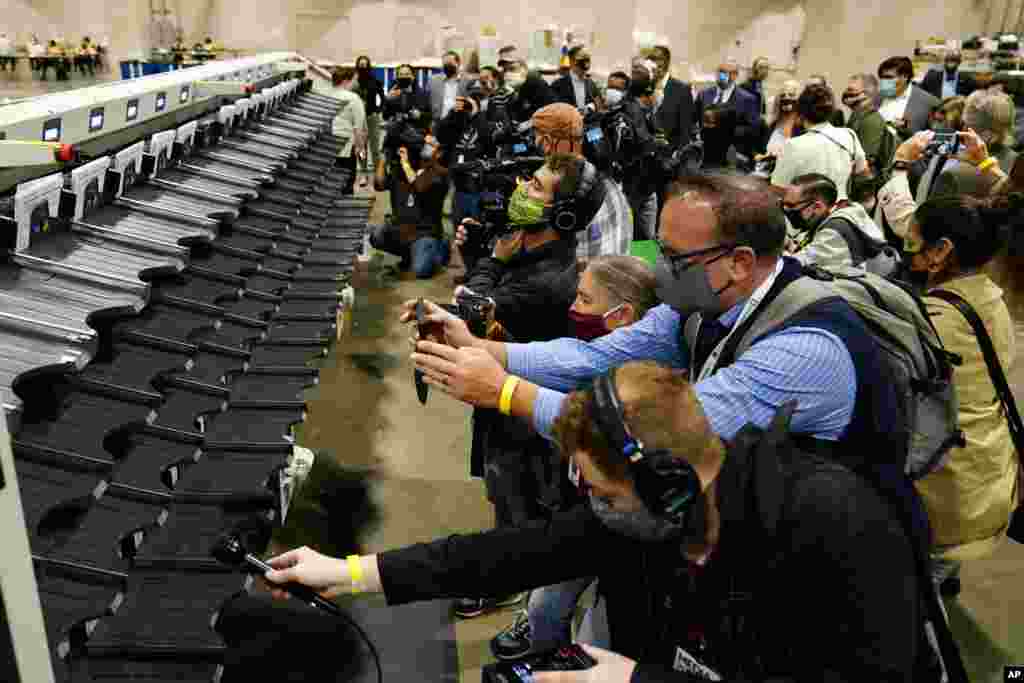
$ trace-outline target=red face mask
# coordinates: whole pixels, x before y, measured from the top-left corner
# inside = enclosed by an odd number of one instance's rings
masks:
[[[604,314],[584,314],[570,309],[569,314],[571,331],[573,336],[581,340],[588,342],[601,337],[609,333],[605,321],[607,317],[619,309],[621,305],[616,307]]]

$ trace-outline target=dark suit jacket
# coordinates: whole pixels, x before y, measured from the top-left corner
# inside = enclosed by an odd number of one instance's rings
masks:
[[[739,86],[755,97],[758,103],[758,107],[761,116],[766,116],[766,101],[764,96],[763,83],[749,79]]]
[[[912,84],[910,97],[903,116],[909,121],[909,127],[901,133],[901,137],[905,139],[918,132],[929,129],[930,114],[935,107],[940,104],[940,100],[927,92],[919,86]]]
[[[657,128],[661,130],[673,148],[679,148],[689,143],[696,113],[696,109],[690,85],[675,78],[669,78],[666,84],[662,102],[654,117]]]
[[[921,88],[933,96],[941,100],[942,98],[942,87],[945,76],[945,69],[932,69],[927,72],[922,81]],[[978,87],[973,77],[969,74],[961,72],[958,75],[958,80],[956,94],[962,96],[968,96]]]
[[[574,107],[578,106],[571,76],[567,75],[557,79],[551,84],[551,88],[555,96],[557,101],[569,104]],[[585,99],[585,104],[591,104],[599,94],[597,86],[592,79],[588,78],[584,81]]]
[[[760,117],[760,112],[757,98],[743,88],[738,86],[734,88],[731,99],[722,106],[735,110],[737,117],[737,126],[743,126],[752,127]],[[699,97],[699,113],[701,117],[704,109],[714,105],[718,91],[716,85],[702,91]]]

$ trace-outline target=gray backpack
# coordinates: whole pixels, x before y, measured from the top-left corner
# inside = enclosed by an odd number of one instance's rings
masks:
[[[916,481],[947,463],[952,446],[965,446],[964,436],[958,425],[958,404],[952,379],[951,357],[945,350],[920,298],[907,285],[883,278],[859,268],[843,267],[826,269],[816,266],[804,266],[805,276],[794,281],[760,312],[753,324],[739,341],[734,357],[739,358],[753,342],[817,302],[837,296],[844,300],[855,310],[879,344],[887,367],[887,377],[879,380],[895,382],[906,402],[909,440],[906,451],[905,474]],[[684,335],[689,348],[694,349],[701,316],[692,314],[685,324]]]

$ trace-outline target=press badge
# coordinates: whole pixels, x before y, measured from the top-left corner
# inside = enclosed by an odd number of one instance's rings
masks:
[[[415,196],[411,192],[408,197],[407,204],[408,208],[413,208],[415,205]]]
[[[457,164],[461,164],[460,165],[464,163],[464,155],[462,154],[461,153],[458,157]]]

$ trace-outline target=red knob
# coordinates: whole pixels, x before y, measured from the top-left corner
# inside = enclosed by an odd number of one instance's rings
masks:
[[[72,162],[76,157],[76,152],[73,145],[66,144],[62,144],[55,148],[55,156],[57,161],[64,162]]]
[[[248,84],[244,86],[244,92],[247,94],[252,94],[255,90],[255,88],[253,84]]]

